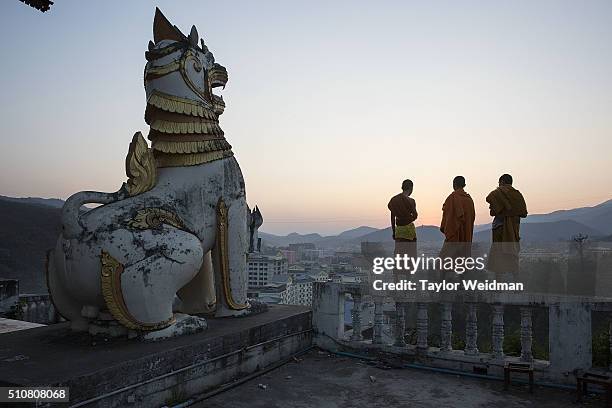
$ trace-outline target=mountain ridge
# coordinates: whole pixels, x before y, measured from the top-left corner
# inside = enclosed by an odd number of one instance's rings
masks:
[[[607,237],[612,236],[612,199],[590,207],[582,207],[571,209],[557,210],[547,214],[539,214],[529,215],[522,223],[521,234],[524,240],[553,241],[570,238],[577,233],[583,233],[593,237]],[[318,233],[299,234],[295,232],[285,235],[278,235],[260,231],[259,234],[265,244],[271,246],[285,246],[298,243],[313,243],[321,248],[329,248],[358,245],[362,242],[392,242],[391,227],[381,229],[363,225],[358,227],[347,230],[335,235],[322,235]],[[0,202],[48,207],[58,209],[63,205],[63,201],[55,198],[24,197],[18,198],[0,195]],[[427,225],[422,225],[416,228],[419,241],[426,242],[441,242],[444,238],[437,226]],[[474,241],[490,241],[490,224],[475,225]]]

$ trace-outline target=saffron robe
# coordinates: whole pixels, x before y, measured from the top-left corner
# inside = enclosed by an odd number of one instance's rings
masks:
[[[456,190],[448,196],[443,205],[442,209],[443,213],[440,230],[445,236],[445,242],[472,242],[475,213],[474,203],[470,195],[461,188]]]
[[[501,225],[492,228],[492,243],[489,257],[488,268],[489,270],[500,273],[517,273],[519,260],[518,256],[520,249],[520,218],[525,218],[528,213],[525,201],[523,195],[516,189],[509,185],[502,185],[493,191],[486,197],[486,201],[489,203],[490,215],[501,221]]]
[[[455,258],[460,257],[467,257],[471,256],[471,246],[473,234],[473,229],[475,217],[475,212],[474,203],[470,195],[461,188],[456,190],[447,197],[442,207],[443,215],[440,227],[440,231],[445,235],[445,241],[439,256],[442,258],[449,257]]]

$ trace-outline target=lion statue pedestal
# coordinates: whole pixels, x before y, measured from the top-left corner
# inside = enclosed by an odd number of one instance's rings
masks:
[[[58,311],[69,321],[74,330],[117,336],[127,335],[155,339],[201,330],[206,327],[206,319],[189,314],[209,314],[217,317],[242,315],[248,312],[246,258],[249,241],[247,226],[250,222],[243,175],[217,120],[225,108],[223,98],[213,94],[213,88],[226,86],[227,70],[217,63],[193,26],[187,37],[156,9],[154,24],[154,41],[149,42],[144,78],[147,100],[145,119],[149,127],[150,148],[140,132],[134,134],[126,159],[127,182],[115,193],[85,191],[74,194],[66,202],[62,211],[62,232],[55,248],[48,255],[47,272],[49,292]],[[89,203],[102,204],[83,213],[83,205]]]

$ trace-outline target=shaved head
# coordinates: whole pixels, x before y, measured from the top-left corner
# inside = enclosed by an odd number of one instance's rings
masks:
[[[405,191],[412,191],[413,187],[413,182],[409,179],[407,179],[403,181],[402,186],[402,190]]]
[[[453,188],[456,189],[463,188],[466,186],[466,182],[464,177],[462,176],[456,176],[453,180]]]
[[[500,184],[512,185],[513,181],[513,179],[511,175],[509,174],[502,174],[504,175],[500,176],[499,181]]]

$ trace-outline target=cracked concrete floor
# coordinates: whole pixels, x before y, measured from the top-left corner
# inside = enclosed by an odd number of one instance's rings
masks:
[[[315,350],[301,357],[298,362],[292,362],[197,404],[201,408],[310,408],[355,408],[359,407],[376,408],[399,407],[547,407],[553,408],[581,406],[574,403],[576,393],[569,391],[540,387],[535,388],[534,394],[529,394],[526,386],[514,385],[509,392],[504,392],[502,382],[478,379],[414,369],[382,369],[371,366],[357,359],[335,356]],[[587,397],[583,406],[604,406],[600,397]]]

